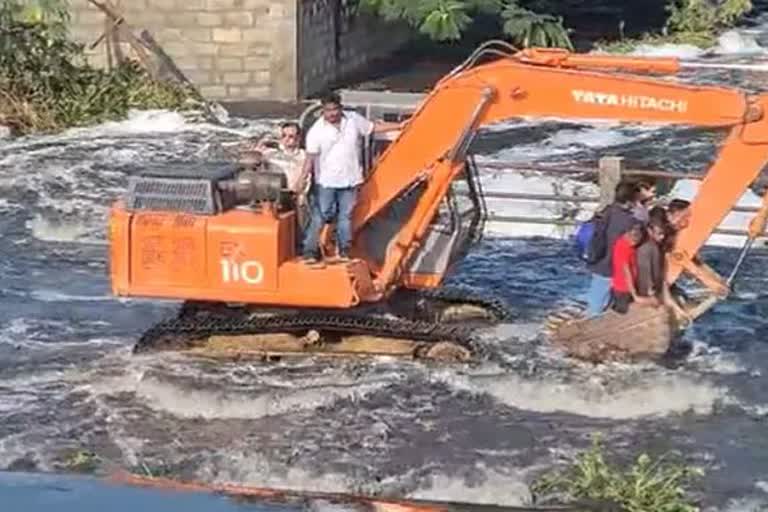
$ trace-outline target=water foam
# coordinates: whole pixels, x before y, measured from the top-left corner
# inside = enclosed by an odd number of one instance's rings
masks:
[[[351,477],[340,473],[323,473],[311,472],[302,468],[294,466],[286,468],[272,463],[251,453],[235,450],[228,450],[225,455],[227,463],[225,467],[215,467],[209,464],[203,465],[198,471],[199,478],[218,484],[236,483],[250,486],[276,488],[295,491],[310,492],[343,493],[357,491],[357,486]]]
[[[724,508],[708,508],[706,512],[765,512],[768,508],[768,500],[761,498],[756,498],[746,497],[744,498],[730,499]]]
[[[80,242],[103,243],[105,240],[94,239],[88,236],[92,232],[92,228],[83,223],[76,221],[53,220],[46,218],[40,214],[36,214],[32,219],[26,222],[26,226],[31,232],[34,237],[39,240],[49,242]]]
[[[687,363],[696,368],[697,372],[707,372],[722,375],[734,375],[746,373],[749,371],[746,365],[741,361],[737,355],[730,352],[726,352],[716,347],[712,347],[705,343],[695,340],[691,342],[692,348],[691,352],[686,359]]]
[[[657,45],[641,44],[636,46],[634,50],[629,55],[649,57],[670,57],[689,60],[696,59],[704,55],[706,51],[694,45],[686,44],[678,44],[667,43]]]
[[[589,124],[585,124],[584,128],[564,128],[556,131],[543,140],[533,143],[510,146],[477,158],[478,162],[488,159],[510,163],[517,163],[528,162],[565,156],[584,149],[600,149],[620,146],[627,143],[651,136],[658,126],[640,126],[623,124],[610,120],[594,120]],[[530,125],[540,124],[543,120],[538,119],[529,121]],[[508,124],[501,123],[495,128],[500,131],[502,127],[510,128]]]
[[[456,389],[476,394],[486,394],[505,405],[529,411],[544,413],[562,412],[589,417],[620,420],[668,415],[678,413],[692,412],[703,415],[711,414],[717,404],[728,397],[725,389],[699,379],[677,375],[653,375],[649,380],[631,384],[623,383],[619,386],[609,386],[597,377],[585,382],[559,382],[547,379],[527,379],[508,374],[478,377],[464,377],[437,373],[433,378]]]
[[[525,173],[500,170],[494,170],[485,174],[482,181],[485,193],[519,191],[535,194],[574,196],[597,196],[600,190],[593,184],[560,178],[536,172]],[[549,200],[499,199],[488,197],[486,203],[489,214],[494,215],[528,218],[574,218],[581,220],[588,218],[595,205],[588,203],[558,202]],[[562,238],[570,234],[572,228],[553,225],[520,222],[516,223],[498,222],[489,222],[486,227],[489,233],[513,236],[544,236],[556,238]]]
[[[32,214],[25,224],[32,237],[45,242],[104,244],[107,212],[113,199],[125,192],[125,174],[166,159],[188,159],[193,154],[201,157],[226,138],[239,140],[274,129],[274,122],[265,120],[242,122],[237,127],[223,126],[189,120],[181,113],[162,110],[130,111],[126,119],[80,128],[74,128],[58,134],[19,139],[0,149],[0,187],[8,188],[8,197],[3,199],[3,208],[21,207]],[[15,204],[18,198],[35,197],[34,204]],[[72,158],[79,152],[88,154],[83,158]]]
[[[191,125],[182,113],[173,111],[158,109],[148,110],[130,110],[125,119],[114,121],[108,121],[94,126],[73,128],[64,132],[64,136],[76,136],[81,137],[90,135],[99,136],[130,135],[154,133],[175,133],[188,129]]]
[[[29,456],[32,451],[35,455],[39,454],[43,451],[43,447],[37,447],[33,450],[24,440],[24,434],[16,434],[0,438],[0,468],[6,468],[15,461]],[[35,457],[38,459],[41,457]]]
[[[530,470],[524,472],[520,471],[509,470],[504,473],[492,470],[484,470],[480,467],[483,476],[481,481],[470,485],[466,480],[441,474],[433,475],[431,479],[431,487],[421,489],[409,494],[409,498],[421,500],[449,501],[453,502],[514,507],[529,505],[532,501],[532,496],[529,488],[525,481],[525,476]]]
[[[629,55],[649,57],[670,57],[685,60],[697,60],[708,55],[753,55],[766,53],[766,51],[748,31],[732,29],[724,32],[718,37],[717,44],[707,49],[703,49],[691,44],[676,44],[672,43],[656,44],[639,44],[631,51]]]
[[[389,488],[406,499],[446,501],[482,505],[513,506],[523,506],[531,503],[531,493],[524,480],[525,472],[512,468],[501,472],[487,469],[480,463],[474,468],[473,475],[477,475],[478,482],[468,483],[465,479],[440,473],[430,475],[426,485],[422,484],[416,490],[408,491],[419,477],[413,474],[423,471],[413,470],[375,482],[358,479],[344,473],[311,471],[294,465],[286,467],[238,450],[229,450],[226,454],[227,466],[221,467],[205,464],[199,471],[199,477],[218,484],[235,484],[257,487],[275,488],[309,493],[314,492],[366,495],[387,495]],[[331,509],[320,507],[325,512]],[[468,468],[463,468],[465,474]]]
[[[719,35],[717,45],[712,49],[715,53],[723,55],[744,54],[764,54],[767,50],[758,44],[755,38],[738,30],[729,30]]]
[[[154,376],[149,376],[136,369],[120,376],[91,383],[86,386],[94,395],[113,394],[122,391],[132,391],[146,405],[157,411],[169,413],[181,418],[230,419],[255,419],[298,411],[315,409],[326,406],[343,399],[360,399],[391,384],[388,380],[366,383],[356,382],[329,384],[295,388],[269,388],[253,383],[248,391],[236,391],[192,388],[169,382]]]
[[[37,289],[30,292],[30,296],[39,301],[44,302],[109,302],[121,300],[111,295],[81,295],[65,293],[55,290]]]

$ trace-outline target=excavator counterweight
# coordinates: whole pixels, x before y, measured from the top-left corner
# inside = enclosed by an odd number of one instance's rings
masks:
[[[458,361],[471,360],[480,349],[473,335],[476,326],[491,325],[509,317],[507,306],[483,294],[442,287],[443,281],[481,237],[485,218],[485,206],[476,166],[468,150],[475,135],[484,126],[511,118],[558,118],[676,124],[731,130],[692,204],[690,224],[679,233],[668,259],[668,281],[673,284],[684,271],[699,279],[718,299],[726,296],[729,284],[695,258],[702,245],[768,161],[768,96],[752,96],[735,89],[684,84],[639,74],[674,74],[684,66],[675,59],[632,58],[575,54],[561,50],[535,49],[516,51],[503,42],[488,42],[437,83],[412,109],[403,109],[405,126],[391,141],[368,139],[362,159],[367,167],[352,218],[352,260],[314,269],[298,259],[298,207],[281,174],[245,172],[234,162],[184,164],[147,171],[131,179],[127,195],[112,206],[110,217],[110,270],[115,295],[184,300],[179,316],[151,328],[136,345],[136,353],[166,349],[230,355],[389,355]],[[604,317],[609,332],[627,332],[631,326],[647,326],[647,335],[670,339],[680,326],[666,312],[643,312],[619,318]],[[595,323],[572,318],[553,327],[554,337],[579,342],[595,337]],[[322,245],[327,257],[335,254],[326,229]],[[697,304],[696,316],[711,306],[717,299]],[[755,227],[752,239],[763,234]]]

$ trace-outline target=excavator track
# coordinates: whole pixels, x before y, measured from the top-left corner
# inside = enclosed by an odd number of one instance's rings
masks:
[[[254,357],[267,360],[288,356],[367,356],[384,355],[458,362],[465,362],[485,355],[483,348],[474,337],[478,321],[485,325],[496,323],[510,316],[501,300],[489,300],[465,289],[447,289],[434,291],[397,294],[389,301],[392,309],[356,310],[299,310],[235,307],[221,304],[188,302],[183,305],[176,318],[156,324],[139,339],[133,350],[137,354],[159,351],[179,351],[202,355],[232,357]],[[453,312],[448,319],[439,314],[445,309],[470,306],[469,316],[476,322],[468,322]]]
[[[463,321],[464,317],[461,313],[468,313],[467,309],[471,308],[474,314],[495,322],[502,322],[512,319],[512,314],[504,299],[492,296],[487,293],[463,287],[447,287],[428,290],[419,290],[419,294],[425,301],[455,308],[463,308],[464,311],[451,310],[447,316],[445,310],[441,311],[439,320],[446,321]]]

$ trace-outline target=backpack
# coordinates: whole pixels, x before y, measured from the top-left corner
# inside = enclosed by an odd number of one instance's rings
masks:
[[[588,264],[592,265],[602,260],[607,255],[607,228],[610,217],[610,209],[606,208],[601,211],[596,212],[592,219],[580,225],[575,236],[580,258]]]
[[[595,222],[594,217],[588,221],[581,223],[574,234],[574,239],[577,253],[580,259],[586,261],[588,258],[590,244],[594,234]]]

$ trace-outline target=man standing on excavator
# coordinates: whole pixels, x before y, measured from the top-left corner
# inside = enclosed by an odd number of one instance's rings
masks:
[[[307,155],[300,180],[302,184],[312,175],[314,181],[311,192],[312,199],[316,206],[312,207],[310,222],[305,233],[302,254],[304,261],[314,266],[320,263],[319,237],[323,224],[330,224],[336,221],[336,236],[339,260],[348,261],[352,241],[351,218],[359,186],[363,181],[361,138],[369,136],[373,133],[400,129],[402,124],[379,121],[371,121],[356,112],[343,110],[339,96],[333,92],[321,97],[322,115],[312,126],[307,134],[305,147]]]

